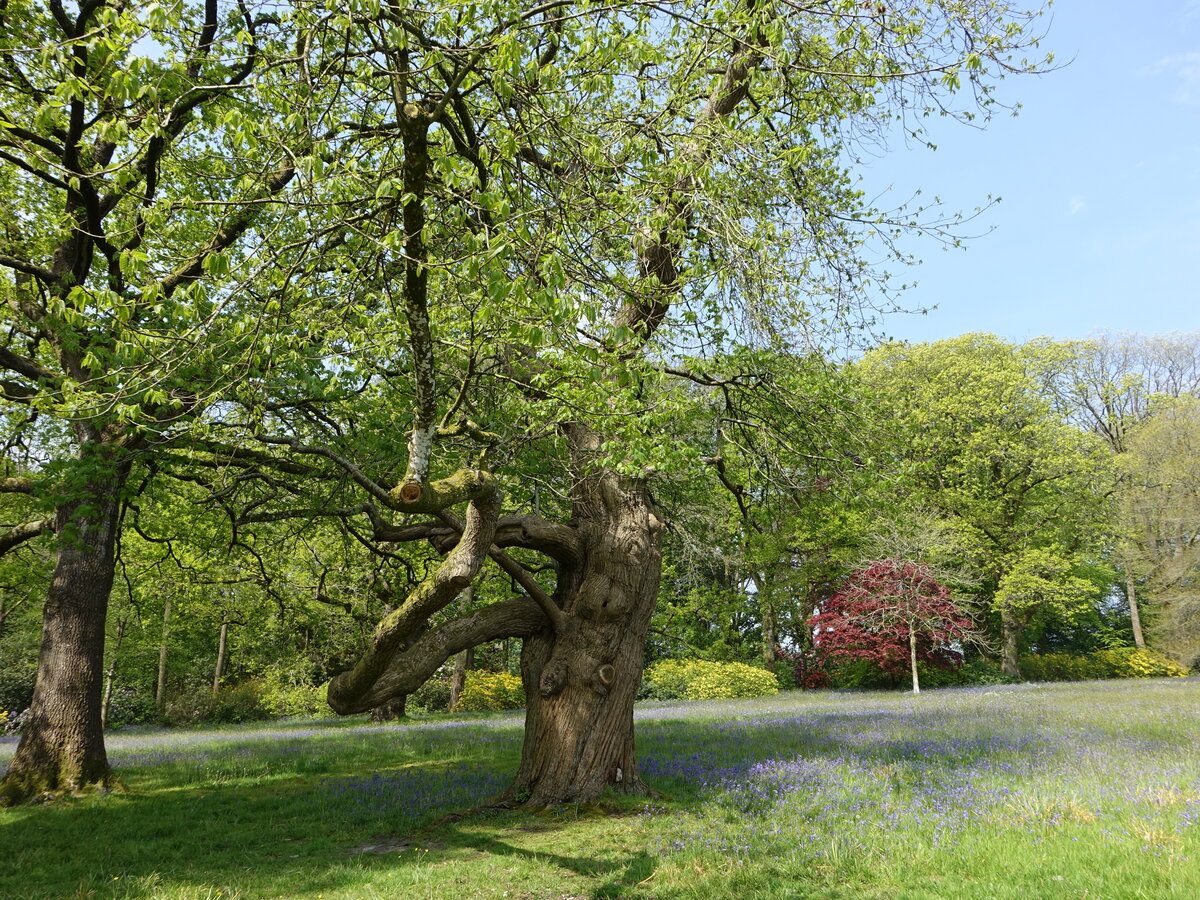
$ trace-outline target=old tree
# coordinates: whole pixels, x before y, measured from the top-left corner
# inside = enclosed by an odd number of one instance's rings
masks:
[[[525,747],[510,797],[536,806],[642,789],[633,750],[632,706],[658,583],[665,514],[655,502],[655,481],[702,474],[737,428],[718,427],[707,441],[675,429],[686,406],[713,401],[728,425],[770,433],[771,421],[743,419],[748,394],[773,390],[746,349],[809,355],[831,334],[857,323],[888,287],[877,269],[897,231],[952,225],[918,209],[881,212],[863,199],[847,169],[861,145],[918,131],[923,114],[986,115],[995,78],[1025,68],[1030,16],[999,2],[766,2],[390,5],[358,0],[343,11],[298,2],[266,19],[213,3],[164,21],[158,6],[20,11],[66,49],[37,58],[67,84],[64,112],[3,123],[11,193],[36,178],[63,236],[3,256],[24,353],[3,360],[20,382],[7,399],[86,380],[96,359],[116,420],[66,403],[49,410],[73,427],[80,456],[111,466],[79,490],[111,485],[99,506],[63,497],[59,560],[85,559],[100,576],[78,584],[56,579],[48,607],[70,609],[82,632],[60,632],[59,647],[96,639],[108,584],[127,452],[208,486],[242,533],[289,516],[334,515],[376,552],[396,558],[403,542],[427,541],[443,556],[396,596],[359,663],[330,683],[329,702],[340,713],[361,711],[413,690],[455,652],[495,638],[520,638],[528,705]],[[112,143],[148,153],[180,135],[154,117],[209,91],[231,105],[208,134],[243,168],[222,196],[181,163],[177,190],[196,201],[183,220],[194,230],[212,206],[225,216],[197,247],[168,247],[169,228],[157,256],[131,256],[102,225],[127,201],[119,240],[134,240],[154,203],[157,155],[114,171],[103,135],[84,133],[116,109],[129,120]],[[121,353],[149,318],[178,357],[148,395],[120,353],[61,337],[98,316]],[[210,349],[195,366],[183,351],[195,321],[155,304],[207,279],[216,310],[203,345],[245,355],[238,377],[217,378],[227,363]],[[26,752],[20,775],[28,783],[85,785],[107,779],[102,746],[88,766]],[[160,69],[186,59],[154,82],[181,92],[139,109],[122,74],[141,51]],[[460,608],[461,597],[490,559],[507,573],[518,596]],[[111,21],[131,22],[116,65],[91,65],[92,44]],[[41,716],[55,691],[97,692],[98,666],[69,685],[38,675]],[[138,49],[135,24],[155,17],[160,42],[176,31],[177,56]],[[145,432],[182,418],[190,423],[168,459]],[[787,443],[799,461],[819,456],[820,411],[811,410],[811,444]],[[177,264],[133,291],[122,278],[170,258]],[[254,343],[226,324],[222,314],[257,317]],[[4,90],[36,98],[11,57]],[[271,201],[270,227],[225,209],[258,210]],[[245,92],[238,75],[252,63],[260,73]],[[139,143],[134,133],[148,121],[158,129]],[[255,34],[280,35],[260,50]],[[142,389],[137,415],[128,394]]]
[[[229,272],[272,203],[287,187],[305,158],[303,151],[278,156],[278,146],[254,152],[231,116],[261,61],[259,41],[269,24],[244,7],[223,18],[214,2],[199,10],[90,0],[68,8],[55,0],[45,5],[17,1],[0,4],[0,193],[7,213],[0,229],[0,313],[5,319],[0,345],[0,420],[7,456],[0,491],[25,500],[5,505],[11,527],[0,539],[0,554],[40,535],[52,535],[57,556],[44,607],[36,685],[26,728],[0,791],[7,802],[52,791],[112,783],[101,731],[101,690],[105,624],[124,509],[135,472],[144,476],[161,450],[185,434],[200,433],[209,410],[238,380],[261,369],[263,337],[258,311],[244,299]],[[248,259],[242,277],[262,267]]]

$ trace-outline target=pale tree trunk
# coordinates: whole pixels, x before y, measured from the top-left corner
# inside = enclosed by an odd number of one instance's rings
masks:
[[[528,703],[522,757],[518,773],[508,791],[509,798],[534,807],[593,800],[608,788],[623,793],[645,793],[634,755],[633,708],[642,669],[644,644],[656,601],[660,575],[662,526],[643,483],[602,472],[580,479],[574,507],[584,557],[577,573],[561,570],[557,598],[566,614],[566,625],[557,634],[547,631],[526,639],[522,655],[522,672]]]
[[[1015,677],[1020,678],[1019,659],[1019,643],[1023,625],[1019,618],[1009,611],[1003,611],[1001,615],[1002,653],[1001,669],[1005,674]]]
[[[1144,650],[1146,646],[1141,625],[1140,614],[1135,589],[1135,580],[1132,572],[1126,571],[1126,583],[1127,597],[1131,620],[1131,625],[1135,646],[1140,650]]]
[[[116,640],[113,646],[108,667],[106,671],[102,704],[101,721],[101,727],[106,728],[108,723],[117,662],[127,624],[127,618],[121,618],[117,624]]]
[[[172,600],[169,593],[164,602],[164,606],[155,692],[156,707],[161,710],[165,703],[166,686],[168,666],[168,646],[172,608]]]
[[[212,696],[216,697],[219,691],[220,683],[224,673],[226,658],[229,622],[229,617],[227,612],[223,617],[219,634],[218,653],[214,669],[214,675],[212,685]]]
[[[909,629],[909,640],[910,662],[913,690],[914,695],[920,693],[919,678],[917,660],[917,640],[915,627],[910,622]]]
[[[41,642],[35,687],[26,725],[8,771],[0,787],[0,802],[16,804],[40,795],[98,787],[109,788],[117,785],[107,760],[101,722],[105,619],[115,572],[115,542],[121,490],[128,473],[127,466],[119,463],[104,467],[87,482],[75,487],[73,500],[57,509],[55,524],[59,545],[55,568],[44,608]]]

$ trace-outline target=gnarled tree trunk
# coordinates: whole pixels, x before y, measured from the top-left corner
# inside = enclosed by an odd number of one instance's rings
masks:
[[[592,800],[607,788],[629,793],[645,792],[634,756],[633,709],[642,670],[644,643],[657,597],[661,564],[661,525],[644,484],[606,473],[582,479],[574,507],[584,557],[577,571],[562,570],[556,598],[562,604],[567,625],[558,633],[545,632],[526,639],[522,655],[522,671],[528,703],[521,764],[507,795],[535,807]]]
[[[55,526],[59,536],[57,562],[45,605],[37,676],[28,720],[8,772],[0,786],[0,800],[10,803],[21,802],[43,794],[117,785],[106,757],[102,726],[102,686],[106,612],[115,571],[115,542],[121,490],[127,474],[126,466],[118,465],[106,471],[96,472],[71,501],[58,509]]]

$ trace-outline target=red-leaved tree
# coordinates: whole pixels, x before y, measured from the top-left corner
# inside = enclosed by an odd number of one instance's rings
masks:
[[[956,647],[975,638],[974,624],[956,606],[947,588],[935,579],[927,565],[889,558],[871,563],[848,576],[838,593],[823,605],[822,611],[809,620],[814,632],[814,645],[822,655],[833,658],[870,660],[886,673],[901,674],[907,667],[911,672],[914,693],[919,693],[918,661],[943,668],[961,662],[961,653]]]

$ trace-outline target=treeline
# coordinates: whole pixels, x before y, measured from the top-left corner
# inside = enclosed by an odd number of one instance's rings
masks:
[[[1099,651],[1148,647],[1188,667],[1200,657],[1200,551],[1200,334],[1157,337],[1110,335],[1083,342],[1036,341],[1017,346],[983,334],[923,345],[888,344],[846,364],[780,365],[778,404],[715,414],[707,409],[664,426],[664,438],[686,443],[689,431],[709,448],[701,463],[718,477],[697,481],[669,468],[655,476],[655,494],[668,524],[663,581],[647,655],[749,662],[791,675],[828,665],[812,656],[812,620],[852,571],[877,558],[901,558],[927,563],[982,632],[959,679],[1102,677],[1114,667],[1081,658]],[[379,619],[423,578],[437,553],[408,543],[379,553],[365,548],[339,518],[299,514],[241,531],[208,493],[174,480],[141,486],[127,505],[106,640],[103,704],[106,722],[191,722],[327,713],[322,685],[361,655]],[[48,539],[26,541],[0,560],[4,580],[0,619],[0,706],[15,719],[32,698],[43,599],[54,559]],[[519,647],[501,641],[461,653],[408,700],[408,711],[443,711],[450,705],[455,669],[466,669],[519,673]],[[797,463],[763,440],[767,419],[775,432],[824,424],[823,449]],[[465,602],[480,608],[521,590],[498,570],[480,581]],[[897,682],[893,673],[862,665],[843,668],[834,683],[877,685]],[[13,521],[32,515],[31,500],[5,497]],[[954,683],[951,676],[930,673],[930,683]]]
[[[850,368],[825,359],[897,301],[890,270],[910,262],[895,240],[906,232],[954,243],[961,219],[934,206],[885,209],[867,201],[846,161],[882,144],[898,122],[918,144],[928,115],[985,123],[1000,77],[1040,69],[1038,13],[1001,0],[932,4],[669,2],[650,4],[469,4],[80,2],[0,6],[0,330],[0,431],[5,705],[27,708],[0,802],[116,785],[104,746],[102,721],[224,717],[304,706],[324,682],[330,709],[348,716],[415,698],[438,673],[480,664],[519,669],[527,710],[522,757],[508,797],[535,807],[591,800],[607,790],[641,794],[631,723],[648,641],[701,640],[685,627],[652,623],[667,563],[666,615],[691,600],[751,607],[720,621],[731,645],[754,631],[786,637],[791,596],[817,603],[879,523],[887,503],[929,509],[926,544],[962,573],[1018,650],[1037,628],[1029,587],[1053,579],[1056,604],[1076,609],[1103,518],[1079,498],[1091,469],[1027,474],[1003,453],[995,483],[1021,486],[1017,507],[976,492],[978,448],[936,447],[902,383],[926,378],[891,350]],[[997,384],[1029,440],[1010,452],[1076,458],[1075,435],[1042,414],[1043,395]],[[1048,495],[1060,485],[1071,511],[1052,510]]]
[[[883,558],[927,564],[977,626],[979,638],[963,649],[976,664],[959,678],[1104,677],[1115,673],[1111,664],[1072,664],[1073,658],[1116,648],[1148,649],[1189,668],[1200,658],[1199,534],[1200,526],[1200,334],[1160,336],[1108,335],[1081,342],[1032,341],[1019,346],[982,334],[922,345],[886,344],[847,365],[829,368],[823,401],[796,391],[799,402],[840,402],[829,449],[796,469],[778,464],[761,478],[738,468],[753,451],[755,421],[741,419],[725,437],[722,454],[715,461],[725,493],[690,498],[699,529],[674,529],[668,542],[670,570],[659,611],[656,652],[758,661],[769,667],[786,657],[800,676],[831,661],[813,659],[813,618],[854,571]],[[841,668],[839,684],[896,684],[896,674],[861,666]]]

